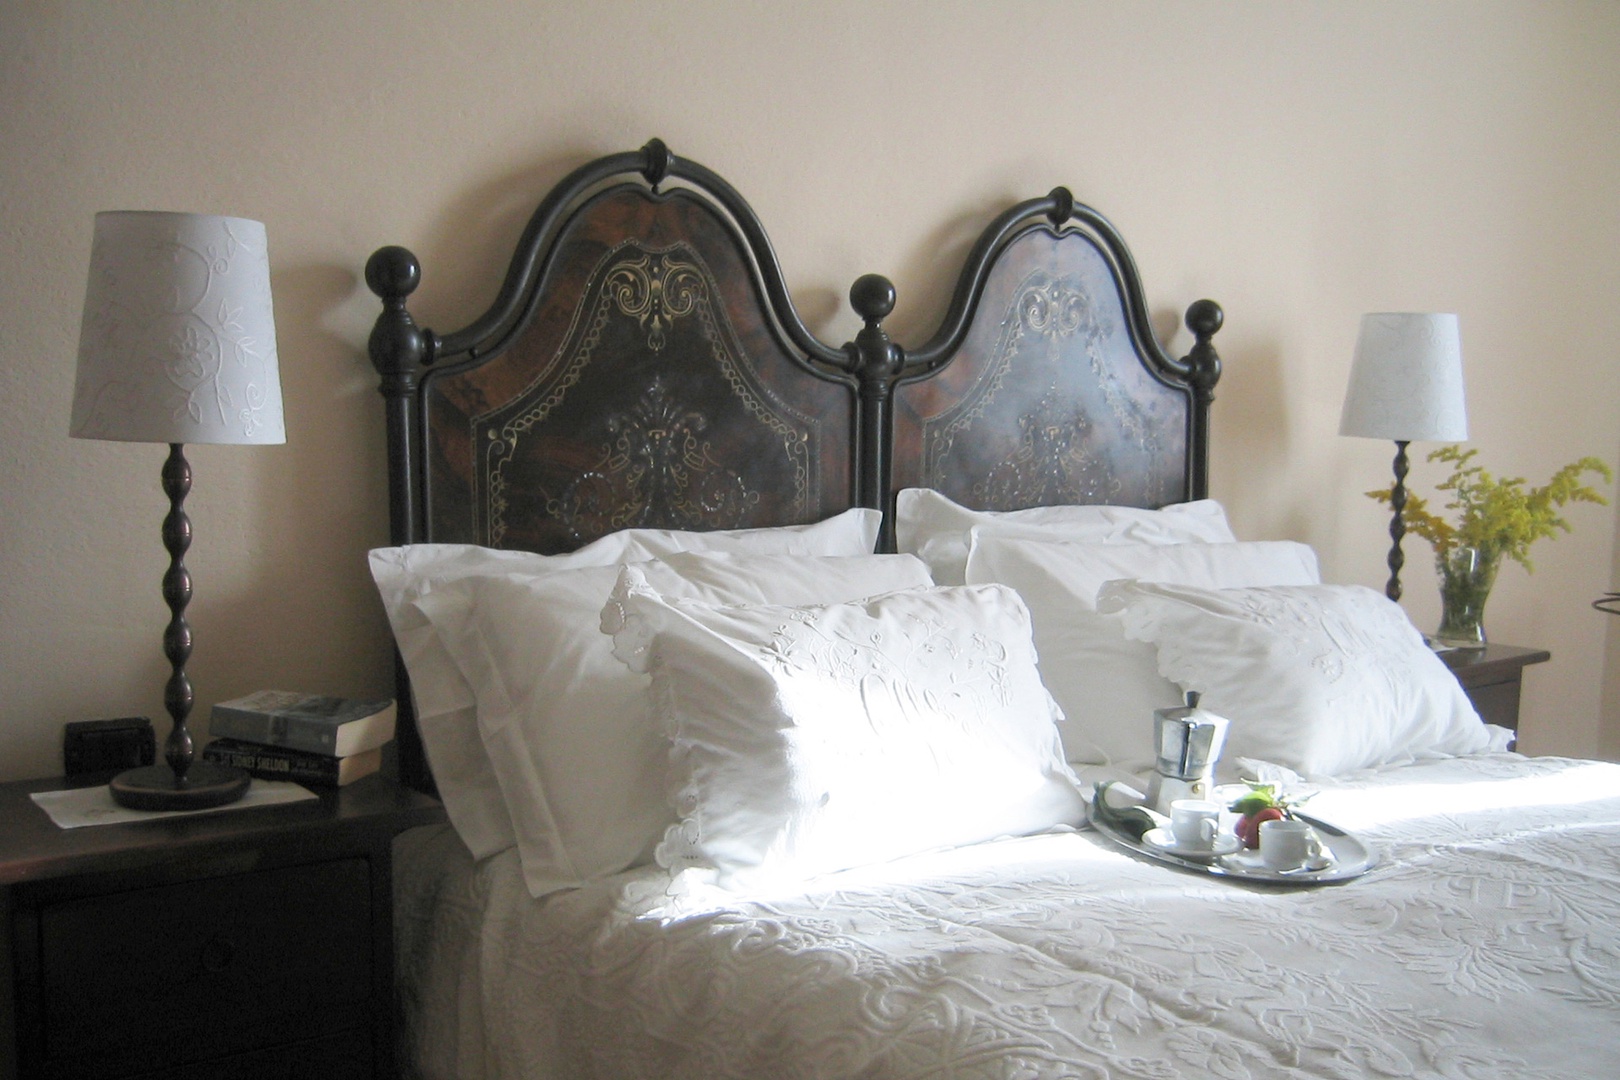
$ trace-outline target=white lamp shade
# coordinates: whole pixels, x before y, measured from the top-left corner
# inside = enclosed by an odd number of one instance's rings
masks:
[[[1341,419],[1340,434],[1398,441],[1460,441],[1468,438],[1458,319],[1455,314],[1400,313],[1376,313],[1363,315]]]
[[[179,213],[114,211],[97,213],[82,325],[70,433],[75,438],[164,443],[258,444],[285,442],[265,227],[248,219]]]

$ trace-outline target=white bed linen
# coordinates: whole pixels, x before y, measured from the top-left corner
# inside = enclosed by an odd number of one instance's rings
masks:
[[[410,1038],[420,1074],[431,1077],[861,1077],[876,1078],[1325,1077],[1612,1078],[1620,1058],[1620,765],[1496,754],[1394,767],[1335,784],[1316,797],[1310,810],[1375,843],[1384,861],[1368,875],[1340,886],[1285,891],[1202,877],[1127,856],[1090,831],[1006,839],[828,876],[794,896],[737,899],[698,892],[673,902],[646,870],[536,901],[528,895],[513,851],[475,865],[449,832],[411,834],[398,846],[398,948]]]

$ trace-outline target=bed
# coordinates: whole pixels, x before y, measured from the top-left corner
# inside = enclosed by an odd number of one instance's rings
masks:
[[[400,650],[401,777],[443,797],[451,824],[403,836],[396,855],[402,1056],[419,1077],[1612,1077],[1620,1054],[1620,767],[1511,754],[1394,605],[1370,590],[1322,583],[1313,552],[1298,543],[1238,540],[1208,492],[1209,412],[1219,374],[1220,307],[1203,299],[1186,310],[1193,346],[1179,358],[1161,348],[1129,249],[1108,221],[1059,188],[991,221],[968,256],[939,331],[910,351],[883,331],[896,292],[873,274],[849,290],[863,329],[847,344],[821,342],[798,315],[761,222],[729,183],[657,142],[581,166],[540,202],[489,311],[444,336],[415,324],[407,305],[423,271],[405,248],[378,250],[365,276],[384,304],[370,343],[387,409],[393,541],[370,560]],[[1142,784],[1153,759],[1151,717],[1192,689],[1232,723],[1217,779],[1227,794],[1263,780],[1367,845],[1375,865],[1340,885],[1235,881],[1145,858],[1086,826],[1098,783]]]

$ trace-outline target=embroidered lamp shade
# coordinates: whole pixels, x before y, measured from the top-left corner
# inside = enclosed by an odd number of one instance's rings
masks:
[[[1459,441],[1468,439],[1458,319],[1455,314],[1373,313],[1362,317],[1349,385],[1343,406],[1340,434],[1398,441]]]
[[[183,213],[114,211],[97,213],[82,325],[70,433],[75,438],[161,443],[250,444],[285,442],[265,227],[253,220]]]

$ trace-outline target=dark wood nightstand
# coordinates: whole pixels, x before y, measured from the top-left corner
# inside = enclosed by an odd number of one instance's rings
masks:
[[[59,830],[28,794],[67,786],[60,778],[0,785],[0,1078],[97,1080],[130,1076],[176,1080],[392,1077],[393,1073],[392,838],[403,829],[445,820],[439,803],[375,775],[307,802],[125,824]]]
[[[1549,651],[1491,643],[1481,650],[1455,650],[1439,653],[1440,657],[1456,676],[1484,721],[1517,731],[1523,670],[1526,666],[1550,660]]]

